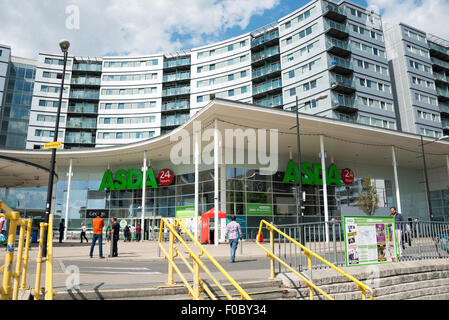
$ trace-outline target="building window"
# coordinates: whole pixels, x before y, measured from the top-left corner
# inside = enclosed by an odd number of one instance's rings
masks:
[[[228,91],[228,96],[231,96],[229,97],[234,96],[234,89],[232,89]]]
[[[203,96],[197,96],[197,100],[198,104],[199,102],[203,102]]]

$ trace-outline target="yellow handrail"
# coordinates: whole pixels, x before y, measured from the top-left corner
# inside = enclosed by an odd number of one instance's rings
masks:
[[[173,225],[167,220],[163,218],[161,221],[158,244],[169,264],[168,268],[168,284],[174,284],[173,275],[173,269],[175,270],[188,290],[190,295],[196,300],[200,300],[200,293],[205,290],[211,299],[216,300],[217,298],[203,280],[199,276],[200,266],[203,270],[217,286],[226,297],[228,300],[232,300],[232,296],[220,282],[214,277],[210,271],[200,259],[201,255],[205,255],[212,263],[225,277],[235,288],[241,295],[241,299],[253,300],[246,292],[207,251],[183,224],[176,218]],[[176,264],[174,260],[178,255],[184,263],[193,274],[194,276],[194,282],[193,287],[190,285]],[[201,254],[195,254],[189,246],[176,230],[177,226],[181,227],[182,231],[194,242],[201,251]],[[169,248],[169,252],[162,246],[162,234],[165,226],[170,231]],[[188,252],[189,256],[193,261],[193,266],[191,266],[180,250],[174,246],[174,241],[175,237],[179,242]]]
[[[46,263],[45,279],[44,298],[46,300],[53,300],[53,222],[54,218],[53,214],[49,214],[49,223],[40,222],[40,234],[38,255],[36,260],[37,264],[35,281],[34,296],[34,300],[39,300],[40,298],[41,285],[42,263]],[[47,229],[47,254],[44,258],[42,255],[43,253],[44,243],[44,232],[46,227]]]
[[[274,254],[274,242],[273,231],[275,231],[302,249],[302,253],[308,258],[308,267],[310,271],[312,268],[312,257],[316,258],[341,274],[356,284],[358,290],[362,291],[362,299],[366,301],[366,293],[370,291],[370,296],[369,300],[373,300],[374,294],[371,288],[342,270],[330,262],[315,253],[292,238],[278,229],[276,227],[264,220],[261,220],[258,235],[257,233],[256,244],[266,252],[271,261],[270,266],[270,278],[272,279],[275,277],[274,272],[274,260],[276,260],[303,280],[309,289],[310,299],[313,300],[313,290],[315,290],[331,301],[334,299],[317,286],[310,280],[298,272]],[[259,241],[260,235],[262,231],[263,225],[266,225],[266,229],[270,231],[270,242],[272,251],[270,251],[261,245]]]
[[[0,200],[0,216],[3,217],[9,221],[9,229],[7,241],[7,252],[5,258],[5,264],[0,269],[0,273],[3,273],[2,284],[0,290],[1,300],[17,300],[19,293],[19,285],[21,289],[25,289],[29,255],[29,250],[31,238],[31,231],[32,219],[20,219],[20,213],[12,210],[4,203]],[[19,239],[16,258],[14,255],[14,249],[16,238],[17,228],[20,227]],[[14,272],[13,265],[14,263],[16,263]],[[13,286],[10,282],[14,279]]]

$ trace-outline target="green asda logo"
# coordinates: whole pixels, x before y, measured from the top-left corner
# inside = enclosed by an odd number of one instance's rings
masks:
[[[302,184],[307,185],[323,185],[323,181],[321,176],[322,168],[321,164],[313,164],[309,162],[301,162],[301,170]],[[289,161],[287,169],[284,178],[284,183],[289,183],[294,180],[299,185],[299,177],[300,177],[298,168],[297,163],[293,161]],[[333,184],[339,187],[342,186],[342,183],[338,173],[337,167],[335,165],[331,165],[326,171],[326,181],[329,186]]]
[[[143,183],[143,174],[141,170],[133,169],[128,170],[120,170],[116,171],[114,177],[112,171],[105,171],[99,190],[102,191],[106,189],[112,190],[129,190],[142,189]],[[152,168],[148,168],[146,174],[146,186],[151,187],[155,189],[158,187],[154,173]]]

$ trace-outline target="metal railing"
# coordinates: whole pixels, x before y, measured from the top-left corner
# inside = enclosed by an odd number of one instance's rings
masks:
[[[275,260],[281,265],[291,272],[295,274],[304,281],[309,289],[310,300],[314,300],[314,290],[329,300],[333,300],[333,298],[326,293],[315,284],[312,282],[312,276],[313,264],[317,261],[326,266],[333,269],[357,285],[357,289],[361,291],[363,300],[367,300],[367,293],[369,293],[369,300],[373,300],[373,291],[370,287],[348,274],[326,259],[316,253],[317,251],[301,244],[295,239],[296,235],[294,237],[282,231],[278,228],[264,220],[261,220],[259,230],[256,241],[257,245],[265,251],[270,259],[270,279],[275,279]],[[286,253],[287,243],[290,250],[290,257],[293,249],[296,251],[295,259],[298,254],[306,258],[307,262],[306,266],[310,273],[309,275],[305,275],[302,271],[297,271],[288,260],[285,254]],[[269,232],[271,251],[260,244],[260,235],[264,226]],[[276,232],[278,236],[279,251],[276,254],[275,247],[275,237],[274,232]],[[284,245],[284,257],[282,253],[280,245],[283,241]]]
[[[53,294],[54,296],[53,287],[53,222],[54,218],[53,214],[49,214],[49,223],[40,222],[40,230],[39,247],[37,259],[37,264],[35,281],[34,296],[34,300],[40,300],[41,288],[41,282],[42,264],[46,263],[45,279],[44,298],[46,300],[53,300]],[[46,257],[43,257],[44,239],[44,232],[47,227],[47,253]]]
[[[22,219],[19,212],[13,211],[5,204],[0,200],[0,216],[5,218],[9,223],[9,230],[7,239],[7,243],[5,259],[5,264],[0,269],[0,274],[3,273],[2,283],[0,290],[1,300],[18,300],[19,289],[26,289],[26,284],[29,256],[29,251],[31,240],[31,235],[32,219]],[[20,227],[19,239],[18,240],[17,257],[14,256],[14,248],[16,240],[17,227]],[[13,267],[15,261],[15,272]],[[14,280],[13,284],[10,282]]]
[[[233,296],[213,275],[209,269],[201,259],[204,255],[234,287],[240,293],[240,299],[253,300],[246,292],[205,249],[182,223],[177,219],[174,220],[174,224],[163,218],[161,221],[160,230],[168,229],[169,237],[169,245],[168,252],[163,245],[162,232],[160,232],[158,241],[159,247],[168,261],[168,280],[167,284],[171,285],[175,284],[173,277],[175,270],[188,290],[194,300],[203,300],[200,296],[203,291],[213,300],[217,300],[218,298],[211,289],[207,283],[200,278],[200,268],[206,273],[228,300],[233,300]],[[192,274],[194,279],[192,284],[188,281],[175,262],[175,257],[179,257]],[[185,234],[196,246],[196,249],[200,249],[200,253],[196,254],[180,234],[178,230]],[[175,247],[175,238],[179,243],[181,248]],[[186,249],[189,257],[185,257],[183,253]],[[189,258],[193,260],[193,265],[190,264],[188,260]]]

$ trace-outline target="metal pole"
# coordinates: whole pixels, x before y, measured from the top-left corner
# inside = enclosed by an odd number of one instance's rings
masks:
[[[215,120],[214,135],[214,209],[215,217],[214,215],[215,221],[214,226],[214,245],[218,247],[218,241],[219,237],[218,237],[220,229],[219,228],[219,203],[218,199],[219,195],[219,177],[218,164],[219,160],[218,129],[218,122],[219,121]]]
[[[395,184],[396,191],[397,207],[399,213],[402,213],[401,207],[400,192],[398,179],[397,164],[395,150],[394,146],[392,146],[392,153],[394,174]]]
[[[71,179],[73,175],[72,168],[72,159],[70,159],[69,171],[67,174],[68,178],[67,197],[66,203],[65,222],[65,227],[64,240],[67,240],[68,220],[69,214],[70,192],[71,194]]]
[[[297,188],[297,194],[299,206],[299,210],[297,207],[297,222],[301,223],[302,224],[304,223],[304,216],[302,208],[303,197],[302,192],[302,184],[301,161],[301,154],[300,143],[299,110],[298,97],[296,97],[296,120],[297,142],[297,163],[299,174],[299,182]],[[305,242],[303,225],[301,225],[300,231],[301,233],[301,238],[304,243],[303,243],[305,246]]]
[[[194,154],[195,168],[195,193],[194,197],[195,205],[194,228],[194,233],[195,239],[199,240],[198,239],[199,233],[198,229],[199,207],[199,136],[200,136],[198,132],[194,132],[195,146]]]
[[[146,176],[148,167],[147,166],[147,156],[146,151],[144,151],[143,164],[142,170],[143,172],[142,192],[142,199],[141,226],[141,241],[143,242],[145,234],[145,226],[144,222],[145,214],[146,191]]]
[[[321,159],[322,174],[323,188],[324,212],[325,218],[325,227],[326,243],[329,243],[329,228],[328,224],[329,220],[328,208],[327,187],[326,166],[325,158],[324,145],[324,139],[323,135],[320,135],[320,139]]]
[[[48,185],[47,198],[46,204],[45,219],[45,223],[48,223],[51,212],[51,208],[53,189],[55,169],[56,155],[56,149],[52,149],[52,153],[50,165],[51,165],[50,169],[50,173]],[[57,111],[55,132],[54,133],[54,138],[53,142],[57,142],[58,140],[59,126],[63,94],[64,90],[64,85],[68,53],[66,50],[64,53],[64,60],[62,78],[59,98],[59,102]],[[43,254],[44,258],[47,254],[47,232],[44,232]]]
[[[428,179],[428,175],[426,162],[424,148],[423,137],[421,134],[421,144],[423,160],[424,171],[425,177],[426,197],[427,197],[428,211],[430,221],[432,221],[432,210],[430,197],[430,193]]]
[[[447,169],[447,173],[449,178],[449,155],[446,155]]]

